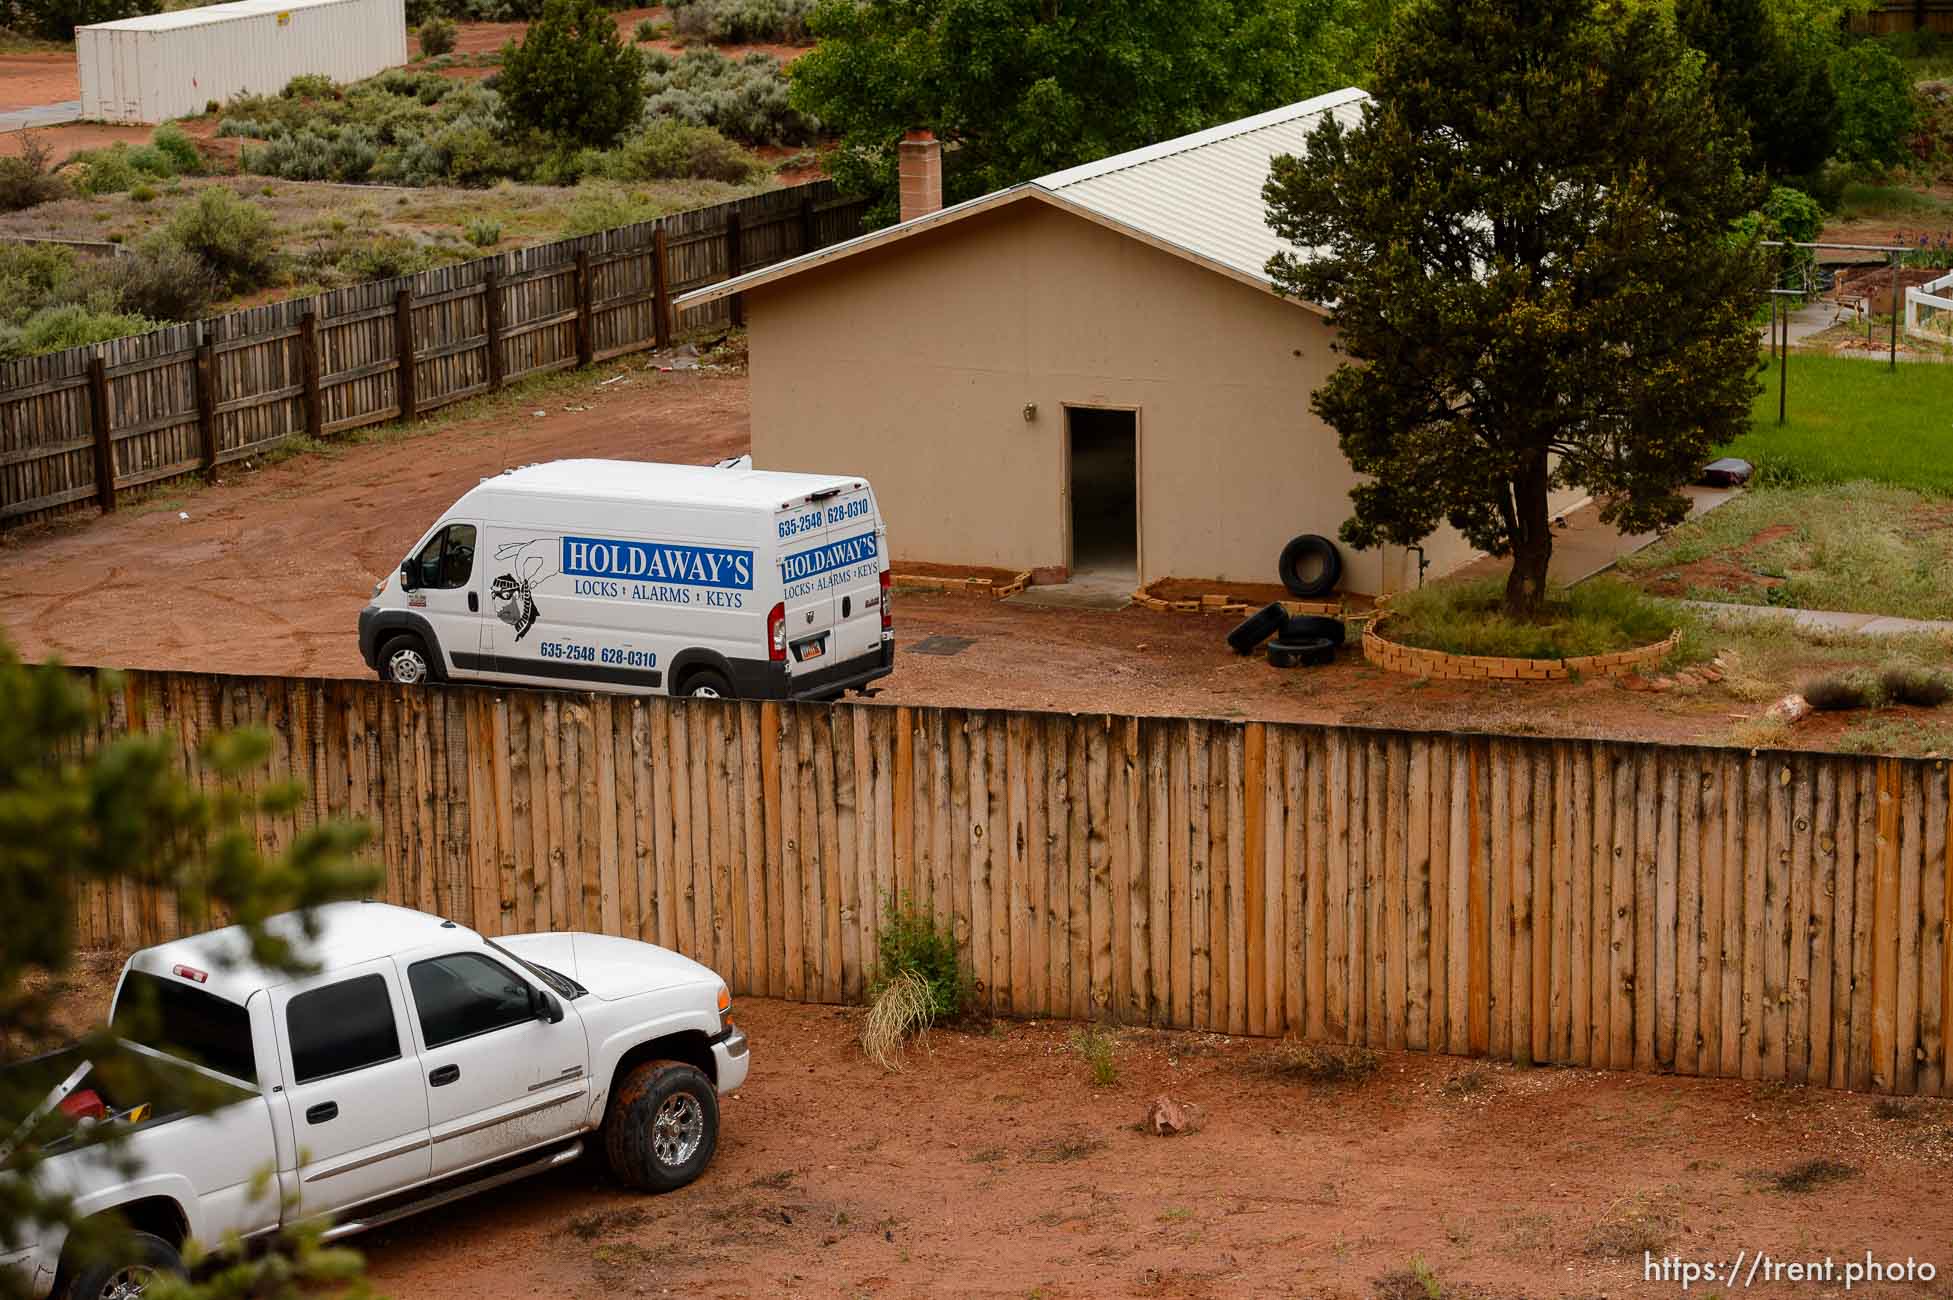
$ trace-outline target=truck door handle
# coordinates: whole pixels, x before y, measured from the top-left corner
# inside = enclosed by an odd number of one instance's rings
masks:
[[[336,1102],[327,1101],[310,1107],[306,1112],[306,1121],[311,1124],[319,1124],[328,1122],[337,1117],[338,1109]]]
[[[851,610],[851,596],[844,596],[842,599],[841,612],[843,619],[849,618]]]
[[[459,1065],[450,1064],[434,1069],[428,1076],[429,1085],[436,1087],[444,1086],[456,1082],[460,1077]]]
[[[471,612],[478,612],[479,608],[478,594],[472,591],[468,593],[468,606]]]

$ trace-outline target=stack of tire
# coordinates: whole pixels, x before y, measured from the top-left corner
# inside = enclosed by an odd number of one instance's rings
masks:
[[[1271,603],[1250,616],[1227,635],[1227,643],[1239,655],[1251,654],[1266,641],[1267,662],[1278,668],[1321,665],[1330,662],[1345,639],[1345,625],[1340,619],[1308,615],[1291,616],[1280,603]]]
[[[1271,603],[1246,619],[1227,635],[1228,644],[1237,654],[1247,655],[1267,641],[1266,656],[1270,664],[1280,669],[1329,663],[1345,639],[1346,629],[1341,619],[1308,615],[1290,616],[1280,603]],[[1307,534],[1296,537],[1285,547],[1278,564],[1283,585],[1298,598],[1319,599],[1333,591],[1341,575],[1341,556],[1331,541],[1318,535]]]

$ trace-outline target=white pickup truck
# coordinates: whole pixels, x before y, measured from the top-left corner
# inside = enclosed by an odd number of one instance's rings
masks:
[[[81,1215],[116,1212],[137,1230],[121,1258],[85,1262],[65,1258],[59,1232],[0,1258],[33,1295],[128,1300],[155,1274],[179,1269],[184,1242],[262,1237],[293,1221],[328,1218],[327,1239],[337,1239],[577,1159],[586,1138],[600,1137],[614,1175],[631,1187],[668,1191],[694,1179],[714,1155],[720,1095],[743,1084],[750,1058],[724,983],[704,965],[650,944],[587,933],[533,934],[489,940],[448,920],[379,903],[337,903],[313,910],[317,933],[308,939],[293,915],[271,922],[318,972],[298,979],[245,963],[241,932],[220,930],[137,952],[122,973],[113,1020],[127,1049],[200,1074],[235,1091],[235,1099],[205,1114],[158,1114],[138,1097],[110,1096],[112,1074],[67,1052],[11,1068],[42,1070],[50,1081],[50,1104],[77,1097],[100,1122],[132,1124],[119,1148],[46,1146],[35,1176],[42,1191],[70,1194]],[[268,1192],[253,1183],[268,1169],[276,1176]]]

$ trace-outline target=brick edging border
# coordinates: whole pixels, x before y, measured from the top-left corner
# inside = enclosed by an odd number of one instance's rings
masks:
[[[999,599],[1017,594],[1030,586],[1031,575],[1030,571],[1020,571],[1007,581],[999,582],[989,578],[953,578],[896,573],[890,575],[891,587],[897,591],[963,594]]]
[[[1454,654],[1437,650],[1403,645],[1380,636],[1376,629],[1384,620],[1381,616],[1367,625],[1363,637],[1363,650],[1366,661],[1385,670],[1431,679],[1544,681],[1568,679],[1575,674],[1604,678],[1621,677],[1658,663],[1677,647],[1682,633],[1678,628],[1659,642],[1619,652],[1562,659],[1534,659]]]

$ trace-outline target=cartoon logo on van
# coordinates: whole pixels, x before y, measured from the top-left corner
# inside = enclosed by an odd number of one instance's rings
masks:
[[[548,555],[554,539],[532,539],[528,541],[499,545],[495,552],[496,562],[509,565],[511,570],[492,578],[490,596],[497,602],[496,617],[514,629],[516,641],[520,641],[539,619],[540,611],[533,597],[534,587],[547,579]],[[530,547],[539,547],[539,552],[531,552]]]

